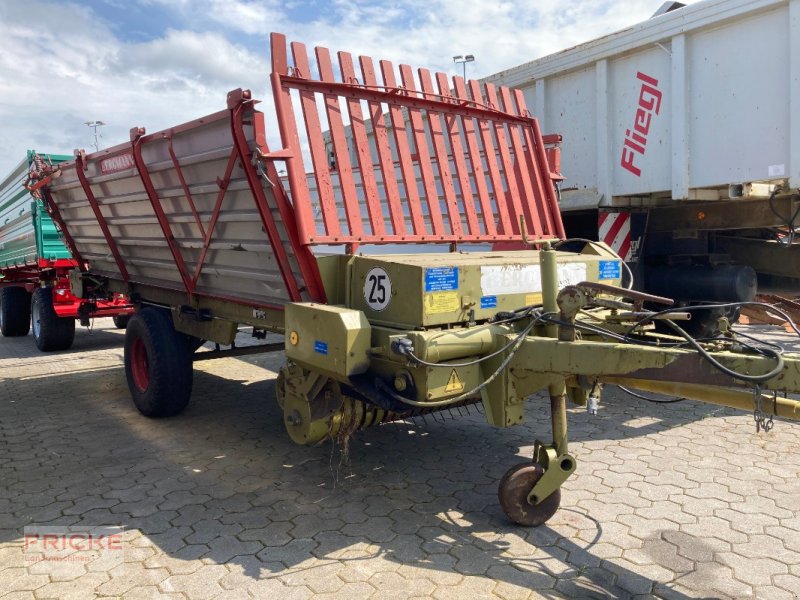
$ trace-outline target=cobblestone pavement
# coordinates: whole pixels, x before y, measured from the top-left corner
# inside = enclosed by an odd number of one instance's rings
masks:
[[[121,334],[108,325],[91,334],[79,331],[73,351],[48,355],[38,354],[30,338],[0,340],[0,596],[10,599],[165,598],[346,598],[609,598],[797,598],[800,593],[800,424],[779,421],[770,433],[756,435],[751,415],[689,402],[656,405],[611,392],[597,418],[575,408],[570,413],[572,449],[579,462],[577,474],[565,486],[561,511],[545,526],[528,530],[507,523],[498,506],[495,487],[506,468],[531,453],[534,436],[549,436],[547,402],[530,400],[527,425],[505,430],[493,429],[476,413],[455,420],[389,424],[353,437],[346,457],[330,445],[307,449],[292,445],[283,431],[272,385],[282,354],[197,363],[193,399],[184,415],[153,421],[138,415],[129,398],[122,366]],[[35,561],[35,552],[24,547],[24,526],[123,526],[121,549],[96,552],[90,562]]]

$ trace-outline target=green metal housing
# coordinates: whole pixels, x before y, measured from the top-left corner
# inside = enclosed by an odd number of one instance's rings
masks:
[[[36,153],[31,150],[23,160],[0,183],[0,272],[20,266],[37,264],[39,260],[52,261],[71,258],[71,254],[62,241],[54,223],[43,207],[41,200],[35,200],[24,187],[32,161]],[[70,160],[72,156],[41,154],[44,160],[58,163]]]

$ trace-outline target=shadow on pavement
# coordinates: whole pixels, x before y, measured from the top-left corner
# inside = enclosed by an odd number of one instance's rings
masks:
[[[351,577],[389,563],[404,577],[418,576],[442,583],[472,574],[539,592],[547,597],[622,598],[651,592],[654,582],[592,553],[595,545],[605,539],[602,524],[580,509],[571,508],[567,489],[563,508],[547,526],[529,530],[510,524],[499,509],[495,488],[505,469],[529,452],[535,435],[549,437],[549,408],[545,401],[529,401],[528,424],[505,430],[490,428],[479,414],[442,422],[431,416],[413,423],[392,423],[354,435],[345,451],[329,443],[312,448],[294,446],[284,432],[271,378],[263,379],[264,370],[275,372],[283,358],[281,354],[196,369],[192,402],[181,416],[157,421],[141,417],[130,402],[122,367],[21,380],[0,378],[0,543],[19,541],[24,525],[119,525],[139,532],[165,554],[148,559],[153,567],[166,557],[183,561],[205,558],[217,563],[242,566],[237,586],[275,578],[324,586],[327,565],[341,564]],[[575,442],[646,435],[704,416],[705,407],[648,404],[634,399],[629,404],[613,400],[597,419],[577,409],[570,414],[571,438]],[[664,597],[688,597],[661,585]],[[110,342],[119,339],[116,333],[103,334]]]

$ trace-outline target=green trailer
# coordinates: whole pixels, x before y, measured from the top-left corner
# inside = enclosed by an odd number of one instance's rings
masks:
[[[112,316],[119,327],[124,325],[131,310],[123,296],[116,295],[106,298],[79,299],[72,295],[69,288],[69,273],[78,266],[64,242],[39,193],[29,189],[31,172],[57,169],[58,165],[74,158],[68,155],[42,154],[30,149],[26,156],[0,183],[0,333],[6,337],[25,336],[33,328],[34,339],[39,349],[44,351],[68,349],[74,340],[76,318],[87,324],[93,316]]]
[[[39,266],[41,260],[50,263],[62,260],[71,261],[72,257],[40,199],[33,198],[25,187],[35,157],[54,165],[74,158],[68,155],[46,154],[37,155],[35,151],[29,150],[26,156],[0,184],[0,279],[14,279],[16,271],[32,266]]]

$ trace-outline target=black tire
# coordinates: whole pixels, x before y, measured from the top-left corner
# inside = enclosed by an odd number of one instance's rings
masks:
[[[31,306],[31,322],[34,340],[38,349],[44,352],[67,350],[72,346],[75,334],[75,318],[59,318],[54,309],[53,304],[52,287],[37,288],[32,295]]]
[[[9,286],[0,288],[0,333],[6,337],[15,337],[27,335],[30,329],[30,318],[31,296],[24,287]]]
[[[117,315],[112,317],[114,324],[117,329],[126,329],[128,324],[130,320],[130,315]]]
[[[177,415],[187,406],[191,395],[192,381],[192,359],[186,335],[177,332],[167,311],[156,308],[148,307],[133,315],[128,324],[125,336],[124,360],[127,382],[135,405],[142,414],[149,417],[167,417]]]

